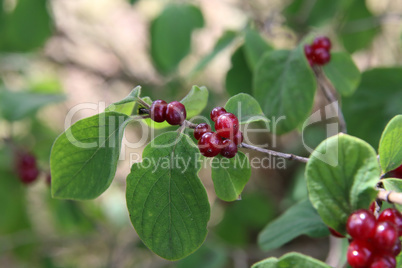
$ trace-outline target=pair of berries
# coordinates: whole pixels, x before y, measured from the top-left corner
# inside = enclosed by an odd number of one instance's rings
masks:
[[[37,179],[40,172],[39,171],[37,165],[36,158],[32,154],[25,152],[18,152],[16,156],[15,163],[15,165],[16,171],[22,183],[27,184],[29,184],[33,182]]]
[[[194,131],[194,136],[198,141],[198,147],[202,155],[206,157],[213,157],[219,154],[227,158],[233,158],[237,153],[237,147],[243,140],[243,136],[241,131],[239,131],[239,123],[237,117],[233,114],[228,112],[222,107],[216,107],[211,111],[210,116],[215,125],[216,132],[212,132],[211,128],[207,123],[202,123],[197,126]]]
[[[346,227],[348,233],[352,239],[347,252],[347,259],[350,266],[354,268],[396,268],[396,262],[395,258],[401,251],[401,243],[398,237],[402,236],[402,215],[398,210],[390,208],[384,210],[377,219],[371,211],[363,209],[356,211],[349,216]]]
[[[186,111],[185,106],[181,103],[177,101],[173,101],[168,104],[163,100],[157,100],[152,103],[150,110],[150,116],[153,121],[160,123],[160,122],[164,122],[165,120],[171,125],[181,125],[184,121],[186,118]]]
[[[331,41],[326,37],[319,37],[315,38],[312,44],[308,46],[308,44],[304,46],[304,52],[307,59],[310,65],[311,66],[315,65],[313,64],[320,65],[324,65],[330,61],[331,57],[330,51],[331,47]]]

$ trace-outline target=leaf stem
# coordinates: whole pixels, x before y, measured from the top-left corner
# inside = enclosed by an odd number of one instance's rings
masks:
[[[241,147],[249,149],[277,157],[281,157],[290,160],[295,160],[300,162],[307,163],[309,159],[304,157],[298,156],[297,155],[284,153],[271,150],[258,147],[244,143],[241,143],[240,147]]]
[[[337,111],[340,129],[340,132],[347,133],[347,131],[346,122],[343,114],[338,100],[334,93],[336,91],[334,87],[330,81],[328,79],[323,72],[322,68],[318,66],[314,66],[313,69],[317,78],[317,80],[326,98],[330,103],[335,103],[336,101],[337,105],[338,111]]]
[[[143,100],[141,99],[143,98],[138,97],[137,99],[138,103],[139,103],[146,108],[149,109],[151,108],[151,106]]]

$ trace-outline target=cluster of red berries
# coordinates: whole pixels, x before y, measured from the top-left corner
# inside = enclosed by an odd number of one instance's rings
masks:
[[[239,125],[238,118],[233,114],[228,112],[222,107],[216,107],[211,111],[210,116],[215,125],[216,132],[212,132],[211,128],[208,124],[204,123],[197,125],[194,131],[194,136],[198,141],[198,147],[202,155],[206,157],[213,157],[219,154],[227,158],[233,158],[237,153],[237,146],[242,143],[243,139],[242,133],[239,129]]]
[[[186,111],[185,106],[181,103],[177,101],[173,101],[168,104],[163,100],[157,100],[152,103],[149,114],[150,114],[151,119],[158,123],[163,122],[166,120],[170,125],[179,125],[183,123],[186,118]]]
[[[19,152],[16,156],[15,162],[15,166],[17,174],[21,181],[25,184],[29,184],[33,182],[37,179],[40,172],[39,171],[36,160],[35,156],[29,153],[25,152]]]
[[[378,216],[378,220],[371,211],[363,209],[356,211],[349,216],[346,227],[348,233],[352,239],[347,252],[347,259],[350,266],[354,268],[396,268],[396,262],[395,258],[401,251],[401,243],[398,237],[402,236],[402,215],[398,210],[391,208],[387,208]]]
[[[308,44],[304,46],[304,51],[307,59],[311,67],[315,64],[320,65],[324,65],[330,61],[331,57],[330,51],[331,47],[331,41],[326,37],[318,37],[316,38],[315,38],[312,44],[308,46]]]

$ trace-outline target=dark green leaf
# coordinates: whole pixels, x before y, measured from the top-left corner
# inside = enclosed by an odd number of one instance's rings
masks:
[[[379,146],[379,154],[380,162],[383,172],[386,173],[399,167],[402,163],[402,115],[398,115],[391,120],[387,125],[382,135]]]
[[[83,200],[96,198],[108,188],[114,178],[120,151],[122,137],[124,130],[130,119],[127,115],[113,112],[106,112],[91,117],[80,120],[73,125],[58,137],[53,146],[50,158],[50,162],[52,181],[52,197],[59,198]]]
[[[244,124],[258,121],[269,122],[269,121],[265,116],[262,111],[259,104],[250,94],[240,93],[230,98],[227,102],[225,106],[226,111],[230,112],[237,116],[240,124]]]
[[[125,114],[129,116],[132,114],[134,106],[141,94],[141,87],[137,85],[130,93],[130,94],[123,99],[108,106],[105,111],[112,111],[121,113]]]
[[[336,89],[341,95],[345,96],[349,96],[353,94],[357,88],[359,84],[361,78],[361,74],[350,55],[346,53],[340,52],[331,53],[331,61],[323,67],[324,73],[332,83]]]
[[[399,102],[402,98],[402,68],[376,68],[363,73],[361,82],[354,95],[348,98],[343,98],[343,103],[342,107],[348,128],[349,134],[356,136],[368,142],[376,149],[379,143],[382,132],[386,125],[395,115],[402,114],[402,107]]]
[[[163,73],[170,73],[175,70],[182,59],[190,52],[191,40],[191,33],[197,28],[203,27],[204,22],[201,11],[196,7],[192,5],[176,4],[169,4],[156,19],[152,22],[150,31],[151,41],[151,56],[157,68]]]
[[[233,31],[225,31],[221,37],[219,38],[212,51],[199,61],[198,63],[191,72],[190,75],[194,75],[194,74],[199,72],[205,68],[217,55],[227,47],[236,39],[237,35],[237,33]]]
[[[185,258],[181,260],[177,263],[177,268],[207,268],[205,267],[212,268],[224,268],[227,263],[228,259],[226,253],[224,249],[215,245],[211,246],[204,245],[199,248],[196,252]]]
[[[47,94],[43,94],[27,92],[14,92],[3,89],[4,90],[0,90],[0,113],[6,120],[11,121],[15,121],[20,120],[26,117],[31,116],[44,106],[48,105],[52,103],[59,102],[65,99],[64,95]]]
[[[252,90],[252,76],[253,78],[252,72],[248,66],[245,54],[244,46],[241,46],[234,52],[231,58],[231,63],[232,65],[226,76],[226,90],[230,95],[234,95],[242,92],[251,94]]]
[[[174,132],[167,132],[155,138],[144,150],[142,156],[143,162],[134,164],[130,173],[127,178],[126,198],[131,221],[139,236],[147,247],[160,256],[169,260],[176,260],[186,257],[200,247],[206,237],[207,231],[206,227],[210,216],[210,209],[206,192],[197,174],[200,170],[199,159],[199,150],[187,135]]]
[[[296,252],[292,252],[282,256],[280,259],[274,258],[272,257],[259,262],[253,265],[252,268],[331,268],[330,266],[320,261],[308,256]]]
[[[306,171],[306,176],[310,199],[312,204],[316,208],[324,223],[342,234],[346,234],[346,222],[349,215],[354,211],[361,208],[368,208],[370,204],[376,197],[376,192],[375,187],[380,175],[380,171],[375,150],[368,144],[362,140],[348,135],[340,134],[327,139],[322,142],[312,154],[307,164]]]
[[[328,235],[328,228],[322,221],[316,210],[314,209],[309,201],[305,200],[289,208],[286,212],[266,226],[259,235],[258,243],[261,249],[266,251],[281,247],[281,246],[299,236],[304,234],[308,234],[313,232],[324,236]]]
[[[292,51],[277,50],[269,53],[264,56],[259,63],[256,68],[254,80],[254,97],[258,100],[265,115],[269,118],[274,118],[278,121],[275,134],[282,134],[290,131],[298,127],[309,115],[312,109],[316,87],[315,77],[306,59],[301,45]]]
[[[249,179],[251,175],[251,168],[247,156],[241,152],[238,152],[235,157],[230,159],[219,156],[214,158],[211,164],[212,174],[212,178],[214,185],[216,195],[221,199],[225,201],[234,201],[238,199],[245,186]]]
[[[398,178],[386,178],[388,179],[383,179],[382,181],[385,189],[389,191],[394,191],[400,193],[402,192],[402,180]],[[396,204],[395,204],[399,211],[402,211],[402,205]]]
[[[258,31],[251,29],[247,29],[245,33],[244,51],[246,60],[247,60],[249,68],[254,71],[258,62],[265,53],[273,50],[273,47],[268,44],[260,34]]]

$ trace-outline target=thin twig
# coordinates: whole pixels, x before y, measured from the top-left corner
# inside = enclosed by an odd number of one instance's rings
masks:
[[[328,79],[323,72],[321,67],[317,66],[314,66],[314,71],[317,78],[317,80],[326,98],[330,103],[334,103],[335,101],[337,104],[337,111],[340,129],[340,132],[347,133],[347,129],[345,119],[341,109],[340,104],[334,93],[336,91],[334,87],[330,81]]]
[[[281,157],[290,160],[295,160],[300,162],[307,163],[309,159],[304,157],[298,156],[297,155],[284,153],[271,150],[258,147],[244,143],[241,143],[240,147],[241,147],[257,151],[262,153],[267,154],[278,157]]]
[[[151,108],[151,106],[143,100],[141,99],[143,98],[138,97],[140,98],[137,98],[138,103],[139,103],[146,108],[149,109]]]
[[[397,204],[402,205],[402,193],[391,191],[383,190],[379,190],[377,197],[380,200],[385,201],[389,203],[393,203]]]

